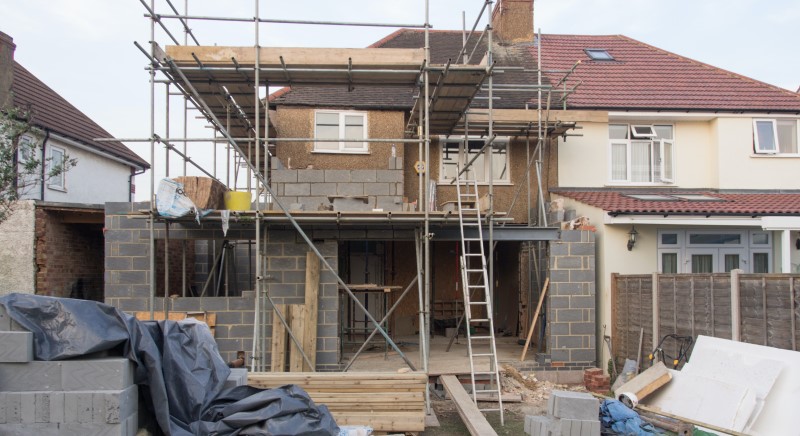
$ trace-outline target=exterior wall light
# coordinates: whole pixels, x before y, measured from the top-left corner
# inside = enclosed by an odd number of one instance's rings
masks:
[[[636,238],[638,234],[637,230],[636,232],[634,225],[628,233],[629,237],[627,244],[627,247],[628,251],[632,251],[633,248],[636,242]]]

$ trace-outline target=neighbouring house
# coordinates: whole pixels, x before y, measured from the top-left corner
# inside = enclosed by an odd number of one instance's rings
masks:
[[[581,122],[583,136],[558,140],[558,187],[551,187],[551,215],[557,217],[569,210],[588,218],[597,229],[598,331],[612,322],[611,274],[690,273],[719,273],[739,269],[747,273],[799,273],[800,265],[800,195],[798,135],[800,131],[800,94],[786,90],[659,49],[624,36],[542,35],[542,66],[545,70],[565,68],[581,59],[582,63],[566,84],[582,83],[567,100],[567,109],[607,114],[607,122]]]
[[[15,45],[11,37],[0,31],[0,107],[15,107],[29,112],[34,130],[20,139],[38,144],[38,159],[48,162],[42,166],[42,176],[19,185],[26,185],[12,215],[0,225],[0,294],[19,292],[103,300],[104,260],[104,219],[103,204],[108,201],[131,201],[134,190],[134,175],[149,167],[148,163],[118,141],[98,142],[97,138],[111,138],[110,134],[14,60]],[[56,177],[45,178],[49,163],[67,158],[76,159],[76,166]]]

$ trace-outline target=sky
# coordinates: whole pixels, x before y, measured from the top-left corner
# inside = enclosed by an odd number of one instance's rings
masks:
[[[145,69],[147,60],[134,45],[134,40],[145,46],[150,39],[150,23],[142,3],[136,0],[0,0],[0,31],[12,36],[17,46],[15,59],[39,78],[117,138],[146,138],[149,134],[150,112],[149,76]],[[800,25],[800,0],[535,0],[535,26],[545,33],[568,34],[622,34],[669,51],[794,91],[800,87]],[[424,0],[258,0],[259,16],[271,18],[404,24],[424,24]],[[396,29],[383,27],[304,26],[265,23],[260,28],[260,44],[266,46],[365,47]],[[190,26],[202,45],[253,45],[255,38],[253,24],[192,21]],[[470,28],[483,4],[483,0],[430,0],[430,22],[434,29],[462,29],[462,10]],[[237,17],[255,17],[255,0],[188,0],[189,13],[195,15]],[[163,133],[165,118],[163,108],[166,98],[162,85],[157,92],[157,130]],[[146,199],[149,193],[149,178],[137,177],[137,200]],[[173,136],[182,124],[182,111],[174,110],[170,114]],[[127,143],[144,159],[150,159],[149,144]],[[164,176],[163,151],[158,151],[156,178]],[[174,35],[182,42],[183,34],[175,20],[167,21]],[[157,13],[171,13],[165,0],[155,0]],[[197,136],[211,135],[192,119]],[[182,13],[186,0],[171,0]],[[176,96],[170,101],[173,108],[181,107],[181,101]],[[211,157],[201,158],[204,166],[211,167]],[[155,40],[167,41],[165,34],[159,31]],[[220,172],[225,159],[217,159]]]

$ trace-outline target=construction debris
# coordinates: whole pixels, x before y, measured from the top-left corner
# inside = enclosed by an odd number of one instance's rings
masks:
[[[666,384],[672,379],[672,375],[662,361],[657,363],[618,388],[614,393],[615,397],[629,407],[634,408],[642,400]]]
[[[591,368],[584,371],[584,385],[589,391],[601,394],[605,394],[609,392],[611,387],[610,384],[610,377],[604,374],[603,370],[599,368]]]

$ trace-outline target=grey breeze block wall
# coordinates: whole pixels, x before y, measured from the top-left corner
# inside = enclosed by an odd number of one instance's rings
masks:
[[[395,169],[333,170],[311,169],[273,169],[271,175],[272,187],[279,200],[287,207],[291,204],[302,204],[305,211],[316,211],[321,207],[331,207],[330,196],[349,197],[366,197],[367,202],[357,201],[346,203],[342,210],[351,211],[369,211],[376,207],[388,211],[402,211],[403,195],[403,172],[402,165],[395,165]]]
[[[525,365],[524,369],[537,370],[580,371],[582,377],[583,370],[596,366],[596,341],[595,312],[596,303],[595,262],[595,232],[584,230],[562,230],[560,240],[549,242],[549,286],[546,311],[547,323],[546,333],[547,349],[545,353],[540,353],[534,362]]]
[[[105,210],[106,239],[105,244],[105,289],[106,303],[128,312],[149,310],[149,232],[147,220],[126,217],[130,212],[149,208],[149,203],[107,203]],[[255,312],[255,293],[249,290],[236,297],[198,297],[176,298],[170,302],[170,311],[204,311],[217,313],[215,338],[221,354],[226,361],[235,360],[237,351],[245,351],[249,365],[253,341],[253,332]],[[304,304],[306,252],[309,248],[294,230],[268,229],[266,233],[266,272],[268,290],[276,304]],[[323,270],[320,279],[316,361],[318,370],[339,370],[338,321],[338,287],[332,272]],[[186,228],[175,224],[170,226],[170,239],[206,240],[224,238],[220,228]],[[337,268],[338,245],[335,240],[315,241],[317,247],[333,268]],[[254,230],[230,229],[225,239],[252,240]],[[266,361],[270,362],[271,333],[273,310],[268,310],[267,331],[264,345],[267,352]],[[163,312],[165,299],[161,296],[155,300],[154,310]],[[164,224],[156,224],[156,238],[164,238]]]

